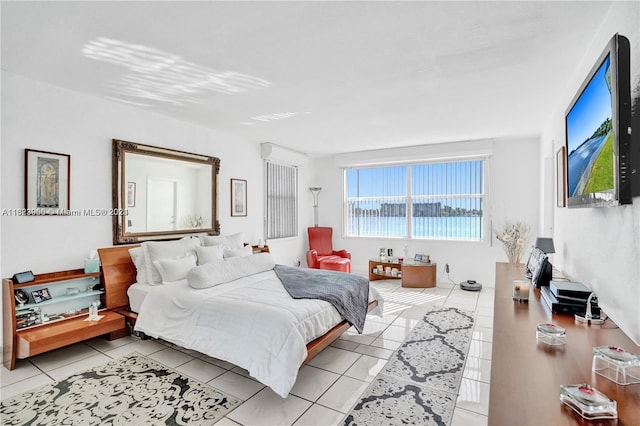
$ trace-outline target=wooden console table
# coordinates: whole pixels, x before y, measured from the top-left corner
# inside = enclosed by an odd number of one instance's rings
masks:
[[[540,298],[540,293],[537,289],[531,292],[529,304],[512,301],[512,280],[524,278],[524,266],[505,263],[496,263],[496,280],[489,413],[488,425],[594,425],[598,424],[637,425],[640,418],[640,384],[619,385],[591,371],[593,346],[615,345],[635,354],[640,354],[640,348],[609,319],[602,325],[588,325],[576,323],[573,316],[552,313]],[[618,421],[586,421],[559,401],[560,384],[590,384],[617,402]],[[549,322],[564,327],[566,331],[566,344],[561,346],[549,346],[536,342],[536,324]]]

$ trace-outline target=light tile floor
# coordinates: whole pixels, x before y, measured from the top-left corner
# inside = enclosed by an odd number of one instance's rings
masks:
[[[399,280],[380,280],[371,283],[382,293],[385,300],[384,317],[368,316],[364,334],[359,336],[352,328],[301,369],[297,381],[288,398],[283,399],[249,376],[245,370],[226,362],[158,340],[141,340],[131,336],[112,341],[98,338],[16,362],[14,371],[1,368],[0,398],[4,399],[104,363],[110,360],[135,351],[148,356],[191,377],[238,397],[244,402],[220,421],[218,425],[338,425],[371,381],[427,310],[434,306],[450,306],[477,311],[476,324],[452,422],[453,426],[474,425],[486,425],[488,412],[494,293],[492,288],[484,288],[480,293],[463,291],[451,283],[439,283],[435,288],[421,289],[401,288]]]

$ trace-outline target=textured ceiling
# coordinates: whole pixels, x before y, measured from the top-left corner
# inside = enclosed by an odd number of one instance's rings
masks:
[[[566,83],[570,81],[610,3],[604,2],[225,2],[2,2],[2,70],[216,129],[256,143],[267,141],[315,155],[450,141],[539,135]]]

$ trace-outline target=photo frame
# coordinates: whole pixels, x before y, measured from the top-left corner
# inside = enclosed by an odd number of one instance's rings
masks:
[[[127,182],[127,207],[135,207],[136,201],[136,183],[134,182]]]
[[[565,181],[566,183],[566,162],[565,147],[563,146],[556,152],[556,180],[557,188],[556,186],[557,207],[566,207],[566,198],[567,198]]]
[[[230,190],[231,198],[230,202],[231,208],[231,216],[234,217],[247,216],[247,181],[242,179],[233,179],[232,177],[231,182],[231,192]]]
[[[70,192],[70,155],[29,149],[25,149],[25,207],[27,215],[66,215],[70,208],[69,196]]]
[[[27,292],[21,289],[16,289],[15,288],[14,293],[15,304],[20,307],[23,306],[29,302],[29,297]]]
[[[36,290],[31,293],[31,295],[35,303],[39,303],[43,302],[52,298],[47,287],[42,289]]]

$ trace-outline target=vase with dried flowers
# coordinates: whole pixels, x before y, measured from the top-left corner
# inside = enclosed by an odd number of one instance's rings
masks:
[[[496,238],[503,244],[503,248],[508,257],[510,263],[515,264],[519,263],[523,253],[528,244],[530,229],[529,225],[523,221],[514,221],[516,222],[506,221],[503,226],[502,229],[496,232]]]

